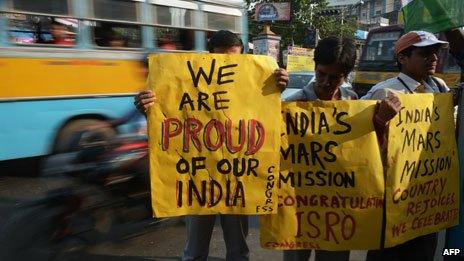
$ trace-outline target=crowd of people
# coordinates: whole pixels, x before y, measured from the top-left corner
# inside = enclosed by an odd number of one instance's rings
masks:
[[[401,102],[396,94],[439,93],[451,92],[442,79],[434,76],[437,64],[439,49],[449,45],[451,53],[462,67],[464,63],[464,37],[460,30],[456,29],[445,33],[449,42],[438,40],[434,34],[423,31],[413,31],[404,35],[396,42],[395,51],[399,72],[397,76],[377,84],[361,99],[378,100],[376,112],[373,121],[383,156],[386,155],[388,140],[387,129],[389,122],[401,110]],[[347,77],[354,69],[356,58],[356,47],[354,42],[350,39],[338,37],[328,37],[319,41],[314,53],[315,69],[316,76],[314,81],[307,84],[303,89],[286,99],[286,101],[345,100],[355,100],[359,98],[350,88],[346,88]],[[437,233],[419,237],[397,246],[368,252],[367,260],[433,260],[437,243]],[[187,239],[181,260],[206,260],[208,256],[209,245],[216,216],[187,216]],[[249,260],[249,251],[246,241],[248,230],[248,216],[234,215],[220,215],[221,222],[226,248],[226,260]],[[210,38],[208,48],[210,53],[237,54],[243,53],[244,48],[242,42],[238,36],[228,31],[219,31]],[[140,112],[145,113],[154,103],[159,101],[151,90],[144,90],[135,97],[134,104]],[[349,260],[349,251],[328,251],[316,250],[316,261],[327,260]],[[308,260],[312,250],[286,250],[284,254],[284,260]],[[275,73],[277,84],[282,90],[287,86],[289,78],[288,73],[283,69],[277,69]]]

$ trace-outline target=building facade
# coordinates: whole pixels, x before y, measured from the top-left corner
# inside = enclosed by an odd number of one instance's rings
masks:
[[[398,19],[401,8],[401,0],[364,0],[355,11],[358,13],[358,21],[361,26],[366,27],[365,29],[369,29],[373,27],[391,25],[398,24]]]
[[[393,25],[399,23],[399,16],[401,8],[401,0],[329,0],[329,8],[342,11],[347,16],[355,18],[360,26],[360,29],[367,30],[375,27],[382,26]]]

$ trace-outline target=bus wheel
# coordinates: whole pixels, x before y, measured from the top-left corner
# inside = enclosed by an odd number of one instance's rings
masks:
[[[55,141],[53,152],[56,153],[61,153],[66,152],[72,150],[73,146],[73,136],[77,133],[86,129],[91,126],[96,126],[105,122],[104,120],[92,119],[77,119],[79,120],[74,120],[65,125],[59,132]],[[97,132],[102,139],[108,140],[115,136],[117,132],[113,128],[109,127],[103,127],[91,131]]]

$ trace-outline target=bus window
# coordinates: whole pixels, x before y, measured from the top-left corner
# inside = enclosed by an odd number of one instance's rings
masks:
[[[93,17],[98,20],[91,23],[93,31],[94,41],[96,46],[108,48],[142,48],[141,33],[141,26],[136,24],[127,24],[123,22],[140,23],[138,15],[139,2],[130,0],[92,0],[93,3],[92,8]],[[101,21],[98,19],[112,20],[114,21]]]
[[[10,41],[14,43],[25,44],[32,44],[37,42],[40,36],[37,29],[38,25],[38,21],[34,21],[32,17],[22,14],[5,14],[9,20],[8,19],[9,31],[9,35]],[[51,34],[49,39],[51,41]]]
[[[242,15],[242,11],[239,9],[222,6],[207,4],[206,3],[203,7],[206,23],[206,29],[211,30],[229,30],[236,33],[240,33],[241,31]]]
[[[23,14],[8,14],[9,36],[11,42],[18,44],[48,44],[62,47],[65,46],[71,46],[75,44],[75,36],[77,29],[78,23],[76,19],[64,18],[52,18],[44,16],[29,15]]]
[[[240,16],[236,16],[221,14],[217,13],[205,12],[207,24],[207,29],[216,30],[229,30],[233,32],[240,32],[241,30],[240,26],[241,20]]]
[[[119,48],[141,48],[141,26],[110,22],[105,22],[97,21],[92,23],[93,27],[94,39],[95,44],[100,47]]]
[[[42,0],[38,1],[24,0],[11,0],[12,9],[19,11],[32,12],[39,13],[43,13],[59,15],[66,15],[70,14],[67,0]]]
[[[134,1],[126,0],[93,0],[93,13],[95,18],[102,19],[116,20],[136,22],[138,21],[137,10],[137,6],[139,3]]]
[[[194,30],[188,29],[166,28],[155,28],[155,32],[157,37],[157,45],[159,49],[166,50],[194,50],[195,38]]]
[[[166,25],[178,27],[193,27],[194,23],[195,15],[194,10],[180,8],[164,6],[159,5],[155,5],[156,19],[156,23],[160,25]]]
[[[400,31],[395,31],[391,32],[379,32],[374,34],[370,37],[365,49],[364,56],[363,54],[362,60],[369,61],[389,61],[394,60],[394,49],[396,41],[400,37],[401,33]]]

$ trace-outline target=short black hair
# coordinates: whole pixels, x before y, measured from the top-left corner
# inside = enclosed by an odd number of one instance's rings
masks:
[[[343,68],[343,73],[347,76],[354,69],[356,58],[356,48],[355,44],[353,40],[349,38],[335,37],[331,36],[323,39],[319,41],[315,49],[314,60],[317,67],[318,64],[325,65],[336,64],[340,64]]]
[[[401,51],[399,54],[401,54],[405,56],[409,57],[413,54],[411,53],[416,49],[420,47],[413,46],[413,45]],[[402,68],[402,66],[398,59],[398,56],[396,56],[397,68],[398,66],[399,70],[400,72]]]
[[[229,48],[235,46],[240,46],[241,48],[241,52],[243,52],[244,48],[244,46],[242,40],[236,34],[231,32],[232,31],[225,30],[222,30],[215,32],[209,40],[207,46],[208,50],[210,53],[214,52],[214,48],[223,47]]]

